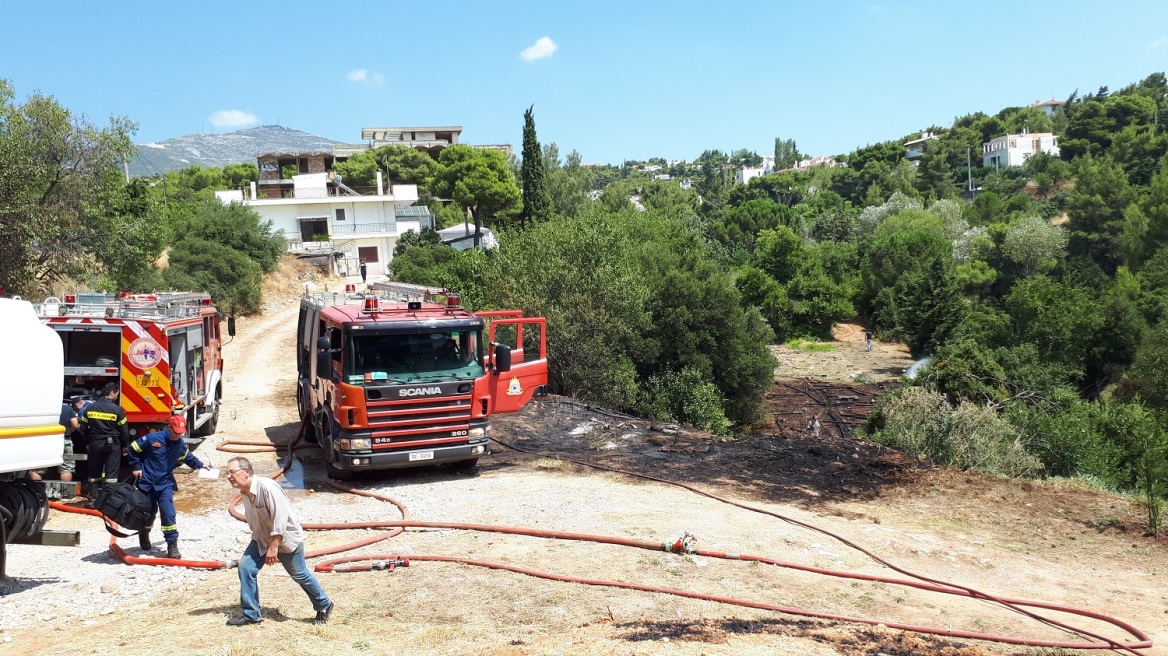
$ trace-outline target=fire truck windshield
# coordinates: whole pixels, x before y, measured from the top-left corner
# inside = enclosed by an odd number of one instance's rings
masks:
[[[454,330],[429,333],[371,333],[347,334],[343,351],[343,369],[349,384],[360,384],[364,382],[474,379],[483,375],[481,332],[476,330]]]

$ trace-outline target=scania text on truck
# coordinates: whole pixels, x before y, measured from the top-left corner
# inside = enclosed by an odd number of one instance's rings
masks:
[[[137,435],[153,424],[166,423],[173,414],[184,413],[194,441],[216,432],[223,391],[221,317],[208,294],[191,292],[140,293],[70,293],[61,298],[49,298],[37,306],[40,319],[57,333],[63,346],[65,364],[63,384],[68,394],[96,394],[107,382],[120,382],[122,407],[126,413],[131,435]],[[234,335],[234,320],[228,321],[228,334]]]
[[[426,288],[401,284],[377,285],[388,295],[327,292],[304,295],[297,328],[298,406],[302,417],[307,416],[307,434],[326,449],[328,476],[344,480],[359,471],[449,463],[470,469],[489,451],[490,415],[519,411],[533,396],[542,394],[547,382],[546,320],[541,317],[525,317],[518,311],[472,313],[462,307],[458,295],[430,293]]]
[[[78,545],[78,532],[47,532],[42,530],[49,513],[48,500],[42,484],[27,477],[30,470],[61,466],[63,461],[64,427],[59,423],[62,407],[61,383],[63,368],[62,346],[53,331],[43,326],[30,303],[19,299],[0,298],[0,378],[3,382],[3,392],[0,396],[0,582],[4,579],[8,544],[15,542],[37,544]]]

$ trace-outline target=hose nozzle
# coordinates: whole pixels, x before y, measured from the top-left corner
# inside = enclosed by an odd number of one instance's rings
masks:
[[[665,542],[661,544],[662,551],[675,553],[679,554],[683,553],[692,554],[697,552],[696,539],[691,533],[685,532],[683,536],[672,543]]]

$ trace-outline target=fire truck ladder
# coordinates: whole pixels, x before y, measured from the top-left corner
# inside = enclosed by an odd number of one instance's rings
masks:
[[[211,298],[209,294],[197,292],[167,292],[146,294],[67,294],[63,300],[52,296],[36,306],[40,316],[125,318],[165,321],[199,316],[202,308],[211,307]]]

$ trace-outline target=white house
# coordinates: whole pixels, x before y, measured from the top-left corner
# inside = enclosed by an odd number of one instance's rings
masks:
[[[765,169],[761,167],[744,167],[737,170],[736,175],[736,182],[739,184],[748,184],[751,179],[765,175],[766,173]]]
[[[437,233],[442,243],[446,244],[458,251],[470,250],[474,247],[475,227],[473,223],[466,222],[458,225],[438,230]],[[482,227],[479,234],[480,240],[480,247],[484,250],[498,248],[497,240],[488,228]]]
[[[1032,107],[1040,109],[1049,116],[1053,116],[1059,107],[1063,106],[1066,102],[1054,99],[1035,102]]]
[[[355,276],[361,259],[365,260],[369,275],[384,274],[398,238],[407,231],[431,227],[432,219],[427,207],[414,205],[418,199],[417,185],[383,185],[380,173],[372,193],[359,193],[347,187],[326,172],[293,175],[291,190],[282,184],[276,190],[263,188],[277,186],[252,183],[248,196],[239,190],[216,193],[222,203],[238,202],[258,213],[262,220],[271,221],[273,231],[282,230],[289,243],[289,250],[295,252],[332,253],[338,274]]]
[[[921,133],[921,136],[917,139],[904,142],[905,152],[905,158],[911,162],[914,166],[919,164],[919,160],[923,155],[925,144],[929,141],[938,139],[939,136],[927,131]]]
[[[1020,134],[1009,134],[997,137],[988,142],[983,143],[983,166],[996,168],[1008,166],[1021,166],[1028,159],[1037,153],[1045,153],[1054,156],[1059,156],[1058,137],[1052,133],[1030,133],[1024,132]]]

